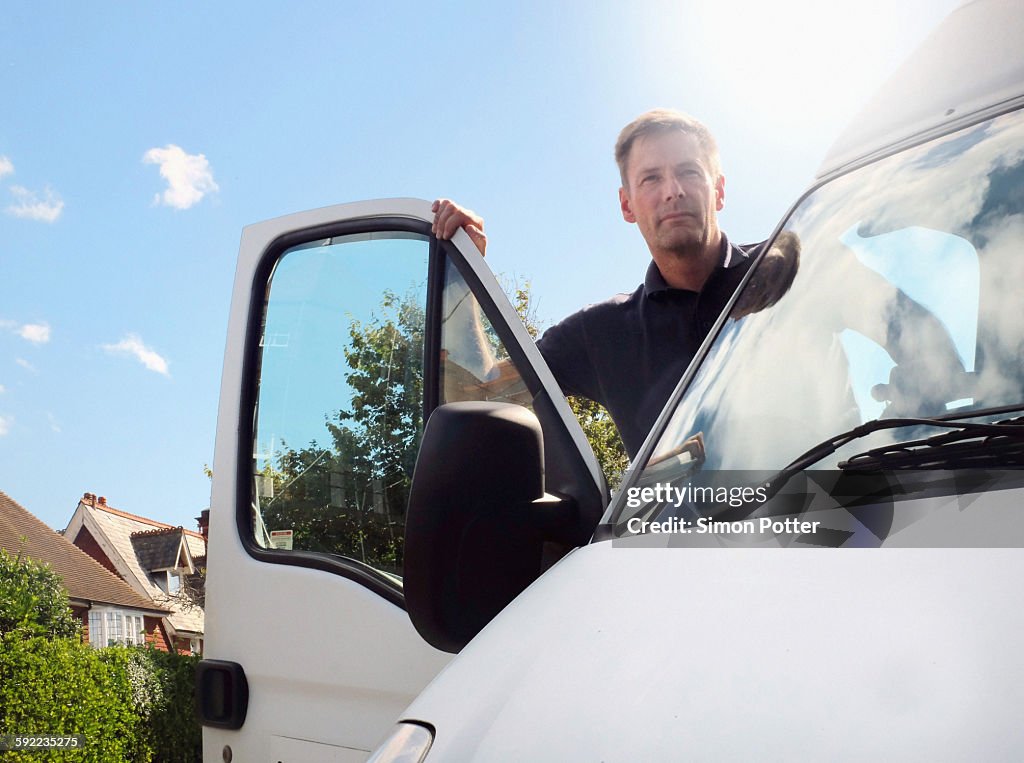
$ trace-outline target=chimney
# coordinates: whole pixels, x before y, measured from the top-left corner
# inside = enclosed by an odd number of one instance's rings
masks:
[[[101,506],[106,506],[106,498],[102,496],[98,498],[98,504]]]
[[[208,542],[209,528],[209,518],[210,510],[206,509],[202,511],[200,516],[196,518],[200,532],[205,542]]]

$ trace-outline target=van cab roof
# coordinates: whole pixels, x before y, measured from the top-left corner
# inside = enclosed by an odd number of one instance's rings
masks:
[[[972,115],[1005,110],[1015,101],[1024,97],[1024,14],[1020,0],[969,0],[951,13],[873,97],[831,147],[816,175],[821,178],[854,163],[896,147],[956,122],[969,120]]]

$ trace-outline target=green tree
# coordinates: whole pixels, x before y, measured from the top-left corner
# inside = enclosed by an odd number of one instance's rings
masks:
[[[5,550],[0,549],[0,635],[15,633],[27,638],[35,636],[49,638],[70,637],[78,634],[79,629],[70,609],[66,590],[60,577],[50,569],[49,565],[23,556],[21,552],[14,557]]]

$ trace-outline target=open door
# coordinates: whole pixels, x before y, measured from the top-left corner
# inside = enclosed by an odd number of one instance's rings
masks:
[[[436,407],[455,401],[495,400],[527,406],[542,430],[546,491],[572,506],[575,520],[561,535],[566,543],[585,543],[606,504],[603,477],[576,422],[530,338],[468,237],[461,230],[452,242],[435,241],[429,201],[388,200],[339,206],[288,216],[244,229],[232,303],[220,402],[211,515],[207,590],[206,651],[197,686],[206,759],[301,761],[365,759],[401,712],[451,657],[429,645],[414,628],[405,607],[405,527],[410,488],[425,424]]]

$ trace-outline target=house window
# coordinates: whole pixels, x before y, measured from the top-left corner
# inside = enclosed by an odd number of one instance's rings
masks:
[[[94,608],[89,611],[89,638],[91,646],[99,648],[115,644],[140,645],[145,643],[144,626],[144,616],[139,613],[132,613],[116,609]]]
[[[161,570],[153,573],[153,580],[163,593],[173,596],[180,592],[181,584],[181,574],[184,570],[180,568]]]
[[[121,612],[117,611],[107,611],[105,615],[106,634],[108,643],[121,643],[123,640],[123,616]]]
[[[125,626],[126,624],[125,639],[127,644],[139,645],[143,645],[145,641],[144,621],[141,615],[126,614],[125,617]]]
[[[90,644],[95,647],[100,647],[106,645],[103,639],[103,613],[92,608],[89,612],[89,628]]]

